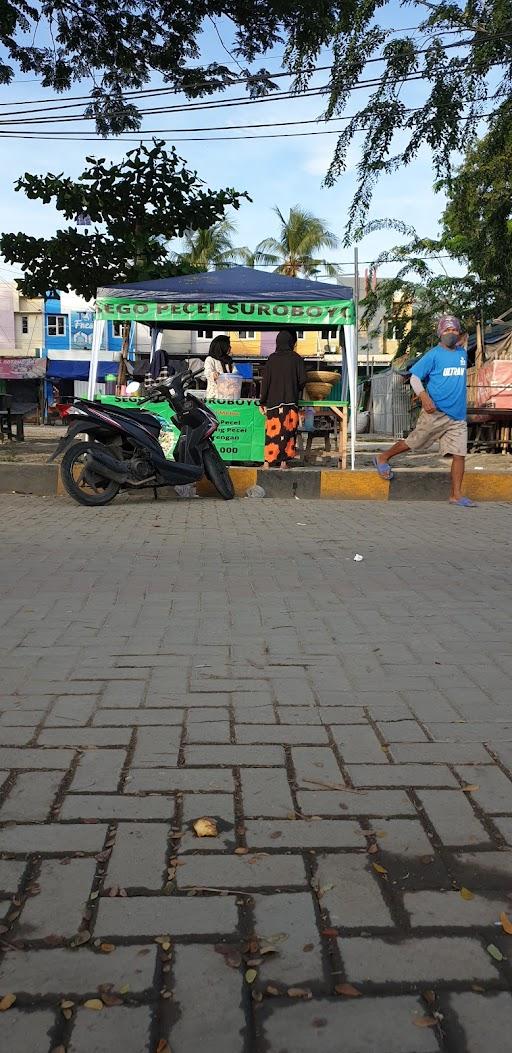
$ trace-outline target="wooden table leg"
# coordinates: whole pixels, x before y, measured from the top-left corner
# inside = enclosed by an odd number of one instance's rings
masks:
[[[339,465],[344,471],[347,467],[347,446],[348,426],[347,407],[338,407],[332,406],[331,409],[340,420],[339,437],[338,462]]]

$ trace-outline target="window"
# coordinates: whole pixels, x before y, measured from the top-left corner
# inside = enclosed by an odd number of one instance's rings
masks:
[[[197,330],[197,339],[207,339],[211,340],[213,337],[213,329],[206,329],[202,330]]]
[[[255,338],[255,330],[240,330],[238,334],[240,340],[246,340],[251,339],[251,340]]]
[[[113,337],[123,337],[123,323],[119,321],[112,321],[112,327]]]
[[[298,341],[299,340],[304,339],[304,330],[302,329],[296,329]]]
[[[28,335],[29,328],[28,325],[28,316],[26,315],[22,315],[21,318],[21,330],[23,335]]]
[[[66,315],[47,315],[47,332],[49,336],[66,336]]]

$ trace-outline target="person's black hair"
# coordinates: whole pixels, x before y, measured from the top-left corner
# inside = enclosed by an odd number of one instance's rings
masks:
[[[276,338],[276,351],[293,350],[297,342],[297,332],[291,328],[287,328],[279,331]]]
[[[232,362],[230,352],[230,338],[226,335],[221,334],[215,337],[210,344],[209,349],[209,356],[210,356],[224,365],[228,366],[229,371],[232,371]]]

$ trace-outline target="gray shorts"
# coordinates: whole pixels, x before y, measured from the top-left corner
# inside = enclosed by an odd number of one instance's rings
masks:
[[[467,450],[467,421],[455,420],[437,410],[431,414],[422,409],[416,427],[404,440],[410,449],[416,451],[426,450],[436,442],[439,442],[441,456],[453,455],[466,456]]]

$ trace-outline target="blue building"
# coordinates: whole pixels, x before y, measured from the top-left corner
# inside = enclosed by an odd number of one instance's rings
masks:
[[[45,298],[43,334],[45,356],[48,360],[47,367],[48,388],[57,387],[61,398],[65,399],[86,395],[93,334],[94,312],[93,305],[72,293],[53,292]],[[100,357],[98,380],[103,383],[106,376],[117,375],[119,357],[122,346],[122,323],[109,321],[106,328],[105,341]]]

